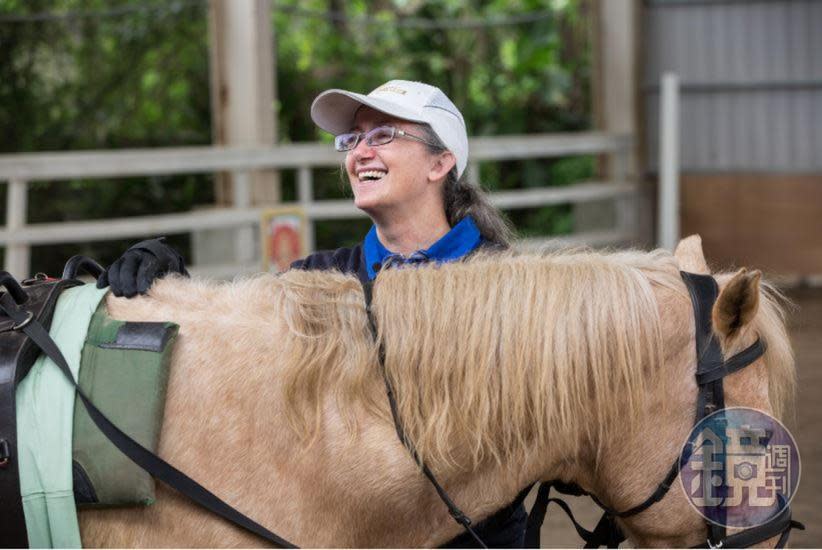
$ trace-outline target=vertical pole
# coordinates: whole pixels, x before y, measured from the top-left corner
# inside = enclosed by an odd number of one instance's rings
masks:
[[[301,166],[298,170],[298,200],[304,211],[307,219],[305,238],[305,247],[307,253],[311,253],[316,249],[314,219],[310,214],[313,200],[313,176],[311,166]]]
[[[673,73],[666,73],[662,75],[660,105],[659,185],[658,214],[658,246],[671,250],[674,249],[679,239],[679,154],[680,150],[679,139],[679,80],[677,75]]]
[[[7,230],[12,237],[15,231],[25,228],[27,220],[27,182],[19,179],[11,179],[8,184],[6,221],[7,219]],[[8,244],[6,248],[5,265],[5,270],[18,279],[27,278],[30,274],[30,246],[27,242],[22,244]]]
[[[272,20],[272,0],[209,0],[211,97],[213,143],[219,145],[258,148],[273,147],[277,142],[276,82],[276,59]],[[273,170],[254,170],[251,175],[252,189],[252,205],[257,206],[274,204],[281,201],[279,173]],[[217,180],[218,201],[232,194],[221,177]]]
[[[640,0],[595,0],[581,3],[592,11],[590,19],[592,46],[592,89],[594,118],[597,129],[613,136],[636,136],[638,125],[638,112],[636,100],[638,93],[639,70],[638,57],[639,38],[642,33],[639,23],[642,8]],[[644,240],[638,233],[636,199],[626,196],[611,200],[599,200],[573,203],[574,231],[582,233],[609,230],[619,234],[619,244],[636,244]],[[637,140],[633,139],[629,147],[598,156],[597,172],[605,182],[624,182],[637,178]]]
[[[479,162],[475,161],[469,161],[467,167],[467,172],[466,177],[469,182],[474,185],[481,185],[480,178],[480,167]]]
[[[617,197],[614,205],[616,230],[623,236],[622,240],[635,245],[641,241],[641,236],[638,232],[638,219],[639,215],[638,208],[639,202],[637,194]],[[618,184],[627,183],[629,179],[628,167],[631,162],[631,150],[626,148],[622,148],[611,155],[611,181]]]
[[[254,232],[250,226],[242,226],[237,229],[235,235],[235,261],[240,264],[248,264],[254,260],[256,247],[254,241]],[[233,172],[232,201],[235,209],[241,210],[251,208],[251,174],[247,171]]]

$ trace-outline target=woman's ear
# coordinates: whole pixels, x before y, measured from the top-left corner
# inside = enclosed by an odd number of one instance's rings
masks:
[[[456,159],[451,151],[445,151],[436,156],[429,172],[428,176],[429,182],[435,182],[443,180],[453,168],[456,164]]]

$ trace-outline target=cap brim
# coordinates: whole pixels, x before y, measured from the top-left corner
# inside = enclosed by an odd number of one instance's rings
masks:
[[[330,133],[336,135],[350,131],[354,124],[355,113],[362,106],[367,106],[383,113],[405,120],[416,122],[426,122],[416,113],[390,102],[380,99],[339,89],[332,89],[321,93],[313,102],[311,108],[311,118],[317,126]]]

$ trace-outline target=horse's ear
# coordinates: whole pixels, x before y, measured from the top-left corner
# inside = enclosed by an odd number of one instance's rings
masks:
[[[758,311],[761,272],[757,270],[749,272],[743,267],[721,290],[712,310],[712,318],[715,331],[727,339],[737,335],[740,329],[752,321]]]
[[[697,233],[681,240],[675,250],[674,254],[682,271],[706,275],[711,274],[703,253],[701,237]]]

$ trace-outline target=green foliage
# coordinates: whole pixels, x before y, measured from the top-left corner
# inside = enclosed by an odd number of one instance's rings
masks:
[[[310,103],[320,91],[334,87],[367,92],[390,78],[426,81],[442,88],[462,110],[471,135],[496,135],[584,130],[590,127],[590,54],[587,0],[277,0],[271,17],[277,50],[278,115],[280,141],[331,141],[309,120]],[[207,1],[185,0],[140,5],[133,0],[0,0],[0,14],[95,12],[97,16],[0,24],[0,153],[40,151],[197,145],[211,143]],[[215,201],[212,177],[194,175],[105,181],[41,182],[31,187],[29,219],[33,222],[108,218],[182,211]],[[490,190],[566,184],[592,175],[593,159],[581,158],[502,163],[481,166],[481,180]],[[567,233],[571,225],[569,206],[510,213],[523,234]],[[317,245],[331,247],[359,241],[369,223],[318,223]],[[79,251],[76,245],[37,247],[33,254],[33,269],[56,272],[59,261]],[[337,170],[315,170],[316,198],[337,198],[351,195]],[[82,247],[106,263],[115,259],[126,243],[106,242]],[[463,25],[465,21],[499,21],[525,12],[543,15],[530,21],[503,25]],[[284,174],[284,197],[293,197],[293,174]],[[188,257],[187,235],[172,239]],[[429,28],[432,21],[449,22],[453,28]],[[107,13],[123,7],[122,14]]]
[[[210,112],[207,29],[204,5],[176,2],[161,10],[139,11],[116,17],[90,17],[0,24],[0,129],[0,152],[54,151],[210,144]],[[214,188],[211,176],[185,176],[104,180],[37,182],[30,186],[28,219],[33,223],[157,214],[191,209],[194,205],[214,202]],[[64,259],[81,251],[108,263],[116,259],[130,241],[108,241],[91,245],[72,244],[35,247],[32,254],[32,270],[58,273]],[[26,14],[101,11],[135,4],[131,1],[71,0],[13,2],[1,0],[0,13]],[[172,241],[185,249],[189,248],[187,236],[178,236]]]

